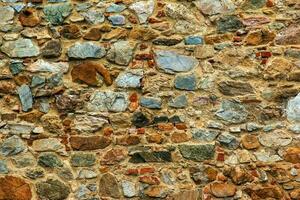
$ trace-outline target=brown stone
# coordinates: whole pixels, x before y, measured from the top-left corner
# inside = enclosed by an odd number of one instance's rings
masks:
[[[241,140],[243,147],[249,150],[258,148],[260,145],[260,144],[256,136],[254,135],[246,134],[248,135],[244,135]]]
[[[127,145],[125,146],[132,145],[136,145],[140,143],[140,137],[136,135],[127,135],[129,136],[124,136],[120,138],[117,139],[117,144],[122,145]]]
[[[254,180],[253,176],[244,169],[240,167],[235,167],[235,168],[231,170],[230,177],[231,175],[232,180],[234,183],[239,185],[242,184],[247,183],[245,182],[250,182]]]
[[[19,21],[21,22],[22,26],[33,27],[39,24],[40,23],[40,19],[37,14],[37,11],[33,8],[28,8],[24,10],[19,14]]]
[[[270,199],[276,199],[280,200],[284,197],[283,192],[278,186],[274,185],[262,185],[256,184],[254,185],[248,186],[245,190],[246,193],[250,196],[252,200]]]
[[[160,144],[163,142],[164,138],[161,134],[156,133],[154,134],[148,135],[146,138],[149,143],[153,143]]]
[[[249,83],[245,82],[233,81],[222,81],[218,83],[218,88],[221,93],[225,95],[231,95],[229,96],[236,95],[242,95],[249,94],[254,92],[252,87]]]
[[[257,30],[255,31],[249,32],[247,36],[245,38],[245,44],[248,45],[259,45],[266,44],[274,40],[274,39],[276,35],[275,33],[268,30]]]
[[[300,148],[298,147],[290,147],[288,148],[287,148],[284,154],[284,160],[288,162],[294,163],[297,164],[295,163],[300,163]]]
[[[100,162],[101,162],[102,165],[113,165],[118,163],[125,159],[127,155],[127,152],[125,148],[114,148],[105,153],[103,157]]]
[[[235,185],[230,183],[226,183],[214,182],[216,183],[212,183],[210,186],[211,193],[216,197],[222,198],[226,197],[230,197],[235,195],[236,191],[237,190]]]
[[[61,42],[58,40],[51,40],[47,42],[44,46],[41,51],[42,56],[47,58],[58,57],[61,55],[62,48],[61,46]]]
[[[145,194],[150,197],[157,198],[165,198],[168,194],[169,191],[166,186],[158,185],[154,185],[149,187],[145,190]]]
[[[278,34],[277,35],[275,39],[276,43],[276,44],[283,45],[296,45],[300,44],[300,28],[299,24],[292,24],[284,30]]]
[[[108,33],[107,33],[103,36],[103,40],[107,40],[118,39],[126,38],[128,35],[128,31],[126,29],[122,28],[117,28],[115,29],[114,29]]]
[[[204,59],[212,57],[215,55],[213,46],[211,45],[199,45],[195,47],[194,52],[194,56],[197,58]]]
[[[89,85],[93,86],[97,86],[99,82],[97,78],[97,73],[101,74],[103,77],[104,81],[107,85],[111,85],[112,84],[112,80],[109,72],[102,64],[88,61],[87,61],[74,67],[71,73],[73,82],[74,81],[81,81]]]
[[[97,40],[101,39],[101,35],[102,36],[100,28],[91,28],[83,37],[84,39],[89,40],[97,41]]]
[[[290,194],[291,198],[294,200],[299,200],[300,198],[300,189],[295,189],[297,190],[293,190]]]
[[[288,60],[283,58],[277,57],[270,61],[270,63],[269,63],[264,71],[264,79],[268,80],[283,79],[287,77],[287,72],[290,72],[293,66],[293,64]]]
[[[22,179],[17,177],[11,176],[6,176],[2,178],[0,178],[0,199],[3,200],[30,200],[32,199],[32,195],[30,187],[28,183],[27,183]]]
[[[227,33],[225,34],[209,35],[205,36],[205,43],[207,44],[211,44],[220,43],[228,41],[232,41],[233,35],[232,33]]]
[[[67,25],[63,26],[62,31],[61,29],[60,33],[64,38],[71,39],[76,39],[81,37],[81,34],[80,29],[77,25],[73,24],[69,24],[71,25]]]
[[[166,200],[197,200],[201,199],[201,195],[200,191],[196,190],[185,190],[181,191],[173,195]]]
[[[160,183],[160,181],[158,177],[154,176],[141,176],[140,178],[139,176],[139,181],[143,183],[145,183],[151,185],[159,185]]]
[[[83,151],[90,150],[103,149],[110,145],[111,143],[111,139],[107,137],[101,136],[92,136],[88,137],[78,136],[73,136],[71,137],[70,138],[70,144],[73,149],[74,150],[78,150]]]
[[[171,137],[171,141],[175,143],[180,143],[185,142],[189,140],[189,138],[187,134],[183,132],[176,132],[174,133],[173,133]]]
[[[104,174],[103,174],[100,180],[99,187],[99,193],[101,197],[107,197],[120,198],[121,194],[118,184],[118,182],[114,175],[110,173],[106,173]]]
[[[158,35],[153,29],[142,27],[134,27],[131,31],[129,35],[129,37],[133,39],[146,41],[154,39],[158,37]]]
[[[43,113],[37,110],[33,110],[33,111],[19,115],[19,117],[20,119],[28,122],[32,122],[32,123],[38,120],[39,120],[39,119],[43,114]]]
[[[13,81],[11,81],[1,80],[0,83],[0,93],[10,94],[15,92],[13,91],[15,91],[17,86],[16,85]]]
[[[300,82],[300,71],[293,71],[295,72],[290,72],[288,75],[288,76],[287,80],[291,81],[295,81]]]

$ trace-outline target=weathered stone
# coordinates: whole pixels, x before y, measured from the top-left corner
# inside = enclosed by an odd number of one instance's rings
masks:
[[[18,136],[14,135],[15,136],[12,136],[3,141],[3,142],[0,146],[0,153],[4,156],[11,156],[16,155],[22,152],[27,149],[25,144],[24,143]]]
[[[101,39],[102,36],[100,28],[91,28],[83,37],[84,39],[88,40],[99,41],[97,40]]]
[[[14,10],[13,8],[9,6],[4,6],[4,5],[0,7],[0,16],[1,16],[0,20],[0,24],[12,23],[12,21],[14,17]]]
[[[126,9],[126,6],[122,4],[117,4],[113,3],[111,4],[106,8],[106,12],[111,13],[117,13],[121,12]]]
[[[165,7],[165,9],[166,15],[174,19],[178,20],[180,19],[190,21],[195,21],[196,19],[195,17],[190,11],[187,7],[179,3],[175,3],[169,2]]]
[[[41,54],[43,57],[50,58],[55,57],[59,57],[61,54],[62,49],[60,41],[56,40],[51,40],[47,42],[41,50]]]
[[[230,183],[221,183],[215,182],[210,185],[210,189],[212,194],[217,197],[222,198],[234,196],[237,190],[235,185]]]
[[[22,110],[26,112],[30,110],[32,108],[33,104],[33,99],[31,91],[28,85],[23,84],[23,85],[18,88],[17,90],[22,106]]]
[[[119,74],[115,81],[117,86],[123,88],[140,88],[143,76],[143,70],[139,69],[135,69],[137,70],[132,70],[123,72]]]
[[[183,90],[187,90],[191,91],[196,90],[197,84],[197,77],[193,74],[190,74],[186,75],[176,75],[174,82],[174,84],[175,88]]]
[[[177,96],[169,100],[171,101],[168,102],[168,106],[174,108],[185,108],[188,104],[188,100],[186,96],[187,95],[179,95],[181,96]]]
[[[248,113],[246,109],[241,103],[231,100],[223,100],[220,108],[215,114],[217,117],[229,123],[237,124],[240,123],[244,122],[247,119]]]
[[[140,112],[136,112],[136,114],[135,112],[132,118],[132,124],[137,127],[139,127],[137,128],[143,127],[148,125],[150,121],[144,114]]]
[[[37,14],[37,11],[35,9],[31,8],[28,8],[24,10],[19,14],[19,20],[23,26],[33,27],[39,24],[40,23],[40,19]]]
[[[158,35],[157,32],[156,32],[153,30],[149,28],[143,27],[135,27],[130,31],[129,36],[130,38],[138,40],[147,41],[154,39],[159,36]]]
[[[288,102],[286,109],[287,116],[288,120],[293,121],[300,121],[300,93],[295,97],[290,99]]]
[[[63,165],[62,161],[59,158],[55,153],[51,153],[45,152],[46,153],[41,153],[38,158],[38,164],[42,166],[43,167],[53,168],[62,167]]]
[[[285,161],[293,163],[299,163],[300,161],[300,148],[296,147],[290,147],[286,149],[284,153],[284,157],[283,155]]]
[[[137,195],[137,190],[136,192],[135,184],[132,182],[128,181],[124,180],[126,181],[122,181],[121,186],[122,184],[123,193],[125,197],[133,197]]]
[[[29,184],[22,179],[17,177],[11,176],[0,177],[0,186],[1,184],[0,191],[0,199],[23,200],[31,200],[32,198],[31,188],[30,188]]]
[[[195,1],[195,5],[205,14],[208,15],[212,15],[222,13],[222,14],[225,13],[229,12],[234,11],[235,7],[235,6],[231,0],[197,0],[199,1]]]
[[[18,40],[5,42],[1,47],[1,51],[6,54],[10,57],[14,58],[17,57],[21,58],[38,56],[40,53],[38,46],[29,39],[27,39],[19,38]]]
[[[172,46],[177,44],[181,42],[182,40],[182,38],[180,37],[162,37],[160,38],[155,39],[151,42],[153,42],[153,44],[157,45],[168,46]]]
[[[145,194],[150,197],[155,198],[166,198],[169,192],[170,192],[166,186],[160,186],[154,185],[149,187],[145,190]]]
[[[218,83],[218,88],[222,94],[231,96],[236,95],[242,95],[254,93],[253,88],[250,83],[245,82],[231,81],[222,81]]]
[[[230,134],[226,132],[225,132],[221,134],[220,134],[217,139],[221,144],[222,145],[226,147],[226,148],[233,149],[237,149],[239,145],[239,142],[237,138],[231,134]]]
[[[210,142],[214,141],[216,138],[220,133],[220,131],[214,130],[204,129],[200,129],[194,128],[196,129],[192,129],[192,135],[193,139],[201,141]]]
[[[223,17],[217,21],[217,29],[219,33],[232,32],[234,32],[243,27],[243,23],[240,21],[238,17],[234,16],[225,16]]]
[[[118,41],[113,44],[111,48],[108,52],[107,55],[107,59],[110,61],[115,63],[119,65],[125,65],[125,66],[129,64],[132,58],[133,54],[134,47],[135,45],[127,41]]]
[[[80,153],[75,153],[71,156],[71,160],[70,161],[72,166],[77,167],[89,167],[94,165],[96,161],[96,158],[94,154],[90,153],[84,153],[78,152]]]
[[[95,43],[91,42],[85,42],[81,43],[77,42],[69,48],[67,53],[69,58],[81,59],[90,58],[101,58],[105,56],[106,55],[106,51],[104,47]]]
[[[262,30],[258,30],[249,32],[247,36],[246,36],[244,40],[247,45],[254,45],[252,46],[266,44],[274,40],[274,39],[276,35],[274,32],[268,30],[264,30],[264,29]]]
[[[204,59],[212,57],[215,55],[213,46],[211,45],[197,45],[194,51],[194,56],[197,58]]]
[[[163,71],[167,73],[186,72],[191,70],[196,67],[199,63],[195,58],[189,56],[181,55],[174,51],[158,50],[156,50],[155,53],[155,58],[158,68],[162,69]]]
[[[202,37],[198,36],[188,36],[184,38],[184,43],[187,45],[199,45],[204,43],[204,39]]]
[[[70,144],[73,149],[73,150],[86,151],[101,149],[103,149],[110,145],[111,143],[111,139],[107,137],[103,136],[93,136],[87,137],[77,136],[73,136],[69,138]]]
[[[71,25],[66,25],[61,29],[60,33],[64,38],[71,39],[76,39],[81,37],[81,33],[80,29],[77,25],[73,24],[69,24]]]
[[[44,175],[44,170],[41,168],[34,168],[36,169],[31,169],[27,171],[26,172],[26,177],[33,179],[36,179],[44,177],[45,173]]]
[[[147,1],[139,1],[134,3],[129,6],[129,8],[135,12],[138,17],[140,23],[142,24],[146,22],[149,17],[153,13],[155,5],[155,2],[153,0],[149,0]]]
[[[8,122],[3,129],[2,128],[3,133],[7,134],[20,135],[29,135],[35,127],[34,124],[21,121],[22,122]]]
[[[120,198],[121,194],[121,190],[120,192],[118,181],[115,176],[110,173],[106,173],[101,176],[99,186],[99,194],[103,197],[107,197]]]
[[[260,143],[265,146],[268,147],[273,147],[286,146],[292,142],[292,136],[289,135],[283,132],[277,131],[273,131],[275,132],[262,134],[258,137]]]
[[[101,162],[102,165],[113,165],[118,163],[122,161],[126,158],[127,154],[127,153],[126,149],[122,148],[115,148],[106,152],[100,162]]]
[[[88,10],[88,11],[81,14],[88,23],[93,24],[100,24],[104,22],[105,18],[102,11],[101,10],[92,9]]]
[[[10,170],[8,168],[6,160],[0,160],[0,174],[8,174]]]
[[[252,9],[256,9],[264,7],[266,4],[266,0],[247,0],[246,2],[245,0],[244,7],[245,8]]]
[[[50,5],[50,4],[45,6],[43,10],[43,11],[45,15],[46,20],[50,22],[51,24],[56,25],[60,25],[64,23],[65,18],[69,16],[72,10],[72,4],[70,3],[63,3],[61,4],[56,4]]]
[[[92,179],[97,177],[97,173],[95,171],[87,169],[84,169],[80,170],[80,171],[77,178],[80,179]]]
[[[112,15],[108,17],[108,20],[114,25],[118,25],[116,26],[121,25],[125,25],[126,23],[126,19],[123,15],[119,15],[119,14],[117,15]]]
[[[64,62],[60,62],[50,63],[44,60],[40,59],[39,59],[28,67],[26,69],[27,71],[34,72],[42,72],[59,73],[64,73],[68,72],[69,67],[68,63]]]
[[[36,185],[38,197],[42,199],[57,200],[62,200],[67,199],[70,193],[70,188],[60,181],[55,179],[47,179],[46,181],[38,182]]]
[[[51,151],[61,153],[65,153],[65,146],[61,143],[60,139],[54,138],[43,138],[45,139],[34,140],[32,144],[32,148],[36,151],[38,152],[42,152]]]
[[[201,161],[208,160],[213,158],[215,153],[215,145],[213,144],[195,144],[187,145],[189,144],[185,144],[183,145],[179,145],[179,148],[180,152],[184,158],[191,160],[197,161]]]
[[[260,145],[258,140],[256,136],[254,135],[246,134],[248,135],[244,135],[241,140],[241,142],[244,148],[245,148],[249,150],[258,148]]]
[[[152,97],[142,96],[140,99],[140,105],[147,108],[154,109],[160,109],[162,105],[162,100],[160,98]]]
[[[159,163],[164,162],[172,162],[172,159],[171,152],[167,151],[140,151],[142,152],[137,152],[132,154],[130,159],[129,162],[136,163],[157,162]]]
[[[108,33],[107,33],[103,36],[103,40],[119,39],[122,39],[127,37],[128,33],[128,31],[126,29],[118,27],[119,28],[114,29]]]
[[[245,191],[252,199],[256,200],[261,199],[266,199],[271,198],[276,199],[280,199],[284,198],[284,195],[282,190],[279,186],[267,184],[266,185],[254,184],[256,185],[251,184],[253,185],[249,185],[246,189],[245,187]]]

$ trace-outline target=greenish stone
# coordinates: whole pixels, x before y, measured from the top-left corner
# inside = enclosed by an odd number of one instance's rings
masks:
[[[138,163],[155,162],[172,162],[172,159],[171,152],[167,151],[140,151],[142,152],[137,152],[132,154],[130,159],[129,162],[134,163]]]
[[[33,104],[33,99],[31,91],[28,85],[24,84],[20,86],[17,90],[17,92],[19,96],[22,106],[22,110],[26,112],[30,110],[32,108]]]
[[[219,136],[217,140],[219,141],[221,145],[229,149],[233,150],[238,148],[239,144],[239,143],[238,139],[234,136],[226,132],[225,132],[220,135]]]
[[[62,167],[63,165],[62,161],[59,158],[55,153],[51,153],[45,152],[47,153],[41,153],[39,157],[38,158],[38,164],[44,167],[54,168],[58,167]]]
[[[52,179],[48,179],[48,180],[37,183],[36,186],[38,196],[40,199],[55,200],[63,200],[67,199],[70,193],[70,188],[64,184],[64,183],[58,180]]]
[[[244,5],[244,8],[254,9],[258,9],[264,7],[266,4],[266,0],[247,0]]]
[[[162,104],[162,102],[161,98],[149,97],[144,97],[144,96],[140,98],[140,105],[147,108],[154,109],[160,109]]]
[[[50,22],[51,24],[56,25],[61,25],[64,21],[65,18],[70,15],[70,14],[72,10],[72,5],[69,3],[63,3],[59,4],[51,5],[46,5],[43,10],[43,11],[45,15],[46,20]]]
[[[36,168],[32,169],[29,169],[28,172],[27,170],[25,175],[29,178],[34,180],[40,178],[44,177],[44,170],[41,168]]]
[[[31,83],[31,87],[36,87],[36,86],[45,84],[46,79],[45,78],[45,77],[37,75],[34,75],[32,78]]]
[[[9,67],[12,74],[15,75],[19,74],[22,70],[23,72],[24,66],[23,64],[22,61],[18,60],[14,60],[10,63]]]
[[[238,124],[246,121],[248,114],[248,113],[245,107],[239,102],[232,100],[223,100],[220,108],[215,114],[217,117],[229,123]]]
[[[174,82],[175,88],[183,90],[187,90],[191,91],[196,90],[197,83],[197,79],[195,75],[194,74],[191,74],[187,75],[178,75],[175,77],[175,81]]]
[[[196,129],[192,129],[192,135],[193,139],[198,140],[196,141],[201,141],[210,142],[214,141],[216,137],[220,134],[220,131],[216,130],[202,129],[194,128]]]
[[[0,146],[0,154],[4,155],[5,156],[10,156],[15,155],[20,153],[26,149],[26,145],[23,142],[18,136],[14,135],[15,136],[12,136],[3,141],[3,142]]]
[[[7,166],[7,162],[4,160],[0,160],[0,174],[8,174],[9,171]]]
[[[171,99],[168,104],[170,106],[168,107],[177,108],[185,108],[187,106],[188,102],[186,95],[182,95],[178,96],[174,98]]]
[[[240,21],[238,17],[234,16],[226,16],[224,17],[223,17],[217,21],[217,29],[219,33],[232,32],[233,32],[243,27],[243,25],[241,21]]]
[[[179,148],[180,152],[184,158],[191,160],[197,161],[201,161],[208,160],[213,158],[215,153],[215,145],[213,144],[185,144],[183,145],[179,145]]]
[[[71,165],[75,167],[86,167],[93,166],[95,164],[96,160],[96,158],[94,154],[88,153],[76,153],[71,156]]]

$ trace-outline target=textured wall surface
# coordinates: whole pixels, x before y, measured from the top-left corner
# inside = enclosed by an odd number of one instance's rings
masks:
[[[133,199],[202,200],[300,200],[300,7],[300,0],[82,0],[25,0],[0,0],[0,200],[68,200]]]

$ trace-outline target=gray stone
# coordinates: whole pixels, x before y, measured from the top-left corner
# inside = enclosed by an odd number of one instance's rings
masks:
[[[153,13],[155,5],[155,4],[154,0],[149,0],[147,1],[139,1],[134,3],[129,6],[129,8],[135,12],[138,17],[140,24],[142,24],[146,22],[149,17]]]
[[[214,141],[216,137],[220,134],[220,131],[215,130],[203,129],[194,128],[193,130],[192,128],[192,135],[193,139],[201,141],[210,142]]]
[[[88,23],[93,24],[100,24],[104,22],[105,18],[105,16],[104,16],[102,11],[100,10],[90,9],[92,10],[90,10],[86,12],[81,14]]]
[[[179,148],[180,152],[184,158],[191,160],[198,161],[202,161],[206,160],[213,159],[215,152],[215,145],[213,144],[185,144],[183,145],[179,145]]]
[[[190,11],[187,7],[180,3],[174,3],[168,2],[170,3],[166,4],[165,9],[166,15],[176,20],[181,20],[192,21],[196,21],[196,19],[192,12],[190,12]]]
[[[14,163],[17,168],[31,167],[35,165],[36,163],[36,159],[32,154],[28,153],[23,153],[21,154],[13,157],[13,159]]]
[[[126,110],[128,106],[129,102],[128,101],[128,94],[124,92],[120,92],[104,91],[105,92],[99,91],[95,91],[90,98],[90,100],[87,104],[87,109],[90,111],[99,111],[103,112],[107,111],[116,112],[122,112]]]
[[[161,98],[152,97],[148,97],[142,96],[140,99],[140,105],[147,108],[154,109],[160,109],[162,104],[162,102]]]
[[[128,198],[136,196],[137,192],[135,186],[136,185],[132,182],[125,180],[126,181],[122,181],[121,183],[123,191],[123,193],[125,197],[130,197]]]
[[[121,12],[126,9],[126,6],[122,4],[117,4],[113,3],[111,4],[106,8],[106,12],[111,13],[117,13]]]
[[[300,122],[300,93],[298,93],[298,95],[296,97],[292,98],[288,101],[286,109],[287,119],[292,122]]]
[[[70,161],[72,166],[77,167],[88,167],[93,166],[96,162],[96,158],[94,154],[90,153],[85,153],[77,152],[79,153],[75,153],[71,156],[71,160]]]
[[[176,75],[174,82],[174,84],[175,88],[183,90],[187,90],[191,91],[196,90],[197,83],[197,79],[195,75],[193,74],[189,74],[187,75]]]
[[[7,134],[18,135],[30,135],[30,134],[34,128],[35,127],[34,124],[26,122],[22,122],[23,121],[19,122],[8,122],[4,128],[2,129],[3,133]]]
[[[134,163],[139,163],[154,162],[163,163],[168,162],[172,162],[172,156],[170,151],[154,151],[146,150],[142,150],[137,152],[132,153],[131,157],[129,161],[129,162]]]
[[[41,168],[33,168],[35,169],[30,169],[27,171],[26,172],[25,176],[26,174],[26,178],[27,177],[34,180],[40,178],[44,177],[44,170]]]
[[[266,4],[266,0],[247,0],[246,2],[245,0],[244,8],[253,9],[258,9],[264,7]]]
[[[289,130],[293,132],[293,133],[300,134],[300,125],[298,122],[297,124],[293,124],[289,126]]]
[[[70,188],[67,186],[62,182],[58,180],[52,179],[47,179],[46,181],[38,182],[36,185],[38,197],[41,199],[54,200],[64,200],[68,198],[70,192]]]
[[[101,197],[111,197],[119,199],[121,195],[121,193],[119,189],[119,186],[118,181],[114,175],[110,173],[104,173],[100,179],[100,181],[99,185],[100,185],[99,189],[99,193]]]
[[[59,157],[54,153],[44,152],[46,153],[41,153],[38,158],[38,164],[42,166],[43,167],[53,168],[62,167],[63,165],[63,164]]]
[[[60,139],[54,138],[44,138],[42,139],[34,140],[32,144],[32,148],[37,152],[41,152],[50,151],[61,153],[65,153],[65,146],[61,143]]]
[[[0,160],[0,174],[8,174],[9,172],[7,165],[7,162],[4,160]]]
[[[252,132],[258,130],[262,128],[262,126],[258,124],[253,122],[250,122],[246,124],[246,127],[247,131]]]
[[[220,144],[229,149],[237,149],[239,145],[239,143],[238,139],[234,136],[226,132],[225,132],[220,135],[219,136],[217,139],[220,143]]]
[[[1,51],[10,57],[15,58],[21,58],[38,56],[40,52],[38,46],[29,39],[18,38],[20,39],[13,41],[8,41],[4,43],[1,47]]]
[[[21,85],[23,86],[20,86],[17,90],[22,106],[22,110],[26,112],[30,110],[32,108],[33,104],[33,99],[31,91],[29,86],[25,84]]]
[[[43,10],[43,11],[45,15],[46,20],[50,22],[51,24],[55,25],[59,25],[63,24],[64,21],[66,17],[67,17],[71,14],[72,8],[72,4],[68,3],[60,3],[62,4],[46,5]]]
[[[42,86],[45,84],[46,80],[46,78],[42,76],[36,75],[34,75],[31,80],[31,85],[30,85],[31,87]]]
[[[94,5],[91,4],[93,3],[87,2],[83,2],[85,3],[80,3],[76,5],[76,11],[85,11]]]
[[[91,42],[83,42],[81,43],[77,42],[69,48],[67,53],[69,58],[83,59],[88,58],[101,58],[105,56],[106,55],[106,51],[104,47],[95,43]]]
[[[170,73],[172,74],[176,72],[186,72],[191,70],[196,67],[199,63],[198,60],[190,56],[181,55],[174,51],[160,50],[156,50],[155,53],[155,60],[159,68],[166,72],[166,73]]]
[[[178,95],[180,96],[176,96],[175,98],[170,99],[169,104],[168,102],[168,106],[172,107],[173,108],[184,108],[188,105],[188,101],[186,95]]]
[[[0,8],[0,16],[1,16],[0,20],[0,24],[6,24],[10,22],[10,23],[14,22],[12,21],[14,17],[14,9],[12,7],[8,6],[3,6],[3,4]]]
[[[4,141],[0,146],[0,153],[5,156],[11,156],[16,155],[22,152],[26,149],[26,145],[24,143],[18,136],[15,135],[10,137],[5,140]]]
[[[246,121],[248,114],[246,108],[240,103],[236,101],[232,100],[223,100],[220,108],[215,114],[217,117],[229,123],[237,124]]]
[[[240,21],[238,17],[230,15],[231,16],[225,16],[221,18],[217,21],[217,29],[219,33],[232,32],[234,32],[243,27],[243,25],[241,21]]]
[[[271,133],[268,133],[260,134],[258,138],[260,143],[264,146],[269,147],[276,147],[285,146],[289,145],[292,141],[293,140],[292,136],[284,132],[279,131],[275,131]]]
[[[262,151],[257,151],[253,153],[256,157],[257,160],[263,162],[271,162],[269,163],[273,162],[272,163],[282,160],[282,158],[275,154],[276,155],[271,155],[271,153],[269,152],[264,151],[266,150],[260,150]]]
[[[201,12],[207,15],[213,15],[223,13],[227,13],[235,10],[235,6],[231,0],[198,0],[194,2],[197,7],[201,10]]]
[[[123,15],[117,14],[116,15],[112,15],[108,17],[108,20],[114,25],[118,25],[116,26],[121,25],[125,25],[126,23],[126,19]]]
[[[51,63],[41,59],[39,59],[28,67],[26,69],[27,71],[34,72],[42,72],[59,73],[65,73],[67,72],[69,68],[69,64],[66,62],[53,62]]]
[[[12,60],[9,66],[10,70],[13,75],[17,75],[18,74],[24,70],[24,66],[22,60]]]
[[[115,82],[118,87],[125,88],[139,88],[141,87],[141,83],[143,76],[143,70],[141,69],[135,69],[137,70],[133,70],[122,72],[120,73],[116,79]]]
[[[108,51],[107,58],[108,60],[117,64],[127,66],[130,62],[132,58],[133,54],[133,51],[135,47],[135,45],[130,43],[127,41],[117,41],[119,42],[115,42],[111,47],[112,48]]]
[[[61,178],[65,180],[69,181],[74,179],[74,177],[71,170],[69,169],[71,168],[65,167],[60,167],[62,168],[58,168],[57,171],[57,175]]]
[[[101,129],[104,125],[109,123],[108,120],[100,116],[82,115],[76,115],[74,119],[73,124],[74,124],[73,129],[80,133],[92,133],[96,131]]]
[[[216,121],[209,120],[207,123],[207,128],[219,129],[220,130],[224,129],[224,125],[223,124]]]
[[[78,179],[92,179],[97,177],[97,173],[93,170],[89,169],[84,169],[80,170],[80,171],[78,175]]]

